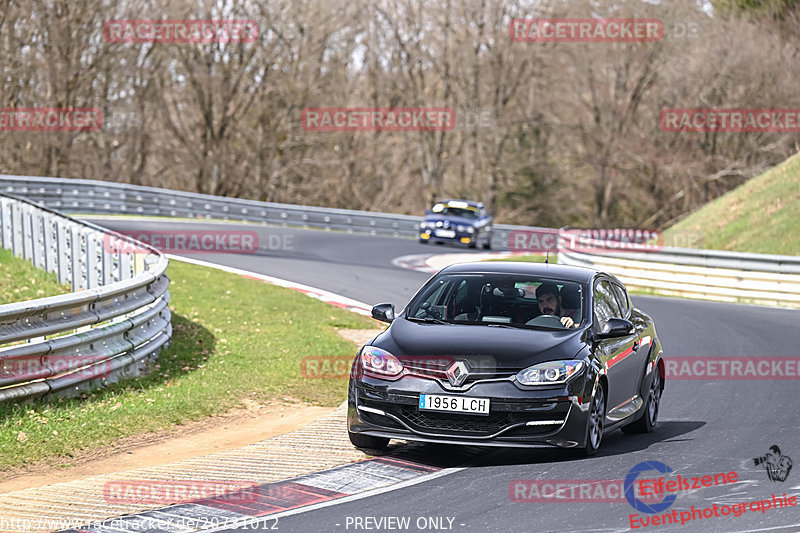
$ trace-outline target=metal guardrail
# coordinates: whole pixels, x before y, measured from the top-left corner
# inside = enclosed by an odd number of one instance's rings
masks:
[[[570,238],[559,238],[559,264],[590,267],[606,271],[615,275],[630,288],[665,295],[729,302],[800,308],[800,257],[707,250],[699,250],[665,247],[649,253],[629,252],[586,253],[570,247]],[[583,244],[591,248],[602,246],[598,241],[590,241]]]
[[[417,236],[421,217],[350,210],[271,203],[124,184],[90,180],[0,175],[0,189],[41,202],[64,211],[100,214],[131,214],[195,218],[204,217],[227,220],[240,220],[269,224],[411,238]],[[656,253],[584,253],[569,247],[569,239],[559,238],[559,263],[595,267],[616,274],[633,288],[664,294],[729,301],[800,307],[796,275],[800,273],[800,257],[675,248],[664,248]],[[494,250],[508,250],[513,231],[556,232],[552,229],[495,224],[492,245]]]
[[[59,282],[71,284],[72,293],[0,306],[0,401],[33,398],[49,394],[71,395],[143,373],[171,338],[168,280],[165,271],[169,260],[158,251],[136,241],[135,252],[124,252],[108,245],[109,238],[130,239],[86,222],[79,222],[28,200],[0,194],[0,239],[2,246],[38,267],[57,274]]]
[[[92,180],[0,175],[0,191],[24,197],[64,212],[100,214],[122,214],[195,218],[205,217],[224,220],[238,220],[275,225],[411,238],[417,238],[422,217],[342,209],[285,204],[224,197],[166,189]],[[494,249],[508,250],[509,233],[514,230],[530,230],[534,227],[495,224],[493,228],[492,245]]]

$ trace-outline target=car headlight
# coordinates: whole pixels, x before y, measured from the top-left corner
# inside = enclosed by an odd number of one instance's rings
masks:
[[[465,230],[465,226],[461,225],[457,225],[456,229],[457,229],[458,232],[464,232]]]
[[[470,226],[468,227],[467,227],[466,231],[471,234],[475,232],[475,231],[474,227]]]
[[[365,346],[362,351],[360,356],[362,368],[364,372],[376,375],[379,377],[397,377],[403,372],[403,365],[395,356],[388,352],[379,348],[372,346]]]
[[[582,361],[568,360],[570,361],[554,361],[537,364],[529,367],[517,373],[516,380],[523,385],[542,385],[563,384],[573,377],[577,375],[583,370],[584,362]]]

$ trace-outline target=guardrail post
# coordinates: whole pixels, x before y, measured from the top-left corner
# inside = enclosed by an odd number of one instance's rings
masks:
[[[119,266],[119,280],[129,279],[134,276],[132,260],[131,254],[127,253],[120,253],[118,262]]]
[[[57,256],[57,269],[59,283],[71,283],[70,273],[72,253],[68,240],[68,228],[60,221],[55,221],[56,235],[56,247],[55,252]]]
[[[145,262],[145,255],[142,251],[138,251],[133,254],[133,260],[134,276],[144,272],[147,270],[147,266]]]
[[[0,199],[0,242],[3,248],[11,250],[13,246],[13,234],[11,220],[11,211],[13,204],[7,199]]]
[[[22,225],[20,229],[22,234],[22,255],[25,260],[33,262],[33,252],[36,237],[33,233],[32,224],[32,219],[34,215],[30,207],[26,206],[21,210]]]
[[[12,204],[11,221],[12,245],[11,249],[14,255],[18,257],[22,255],[23,251],[23,232],[19,230],[22,226],[22,208],[15,203]],[[19,231],[14,231],[15,227]]]
[[[45,265],[44,257],[45,255],[45,246],[42,219],[42,214],[38,209],[36,212],[31,214],[32,234],[33,256],[33,262],[34,266],[40,269],[44,269]]]
[[[93,234],[84,230],[83,235],[86,242],[86,283],[88,290],[96,287],[102,285],[102,264],[99,258],[99,252],[97,240]]]
[[[59,256],[57,242],[57,237],[55,233],[56,229],[56,221],[50,213],[45,212],[42,217],[44,237],[44,253],[45,269],[49,272],[58,273]]]
[[[72,226],[70,230],[71,268],[72,280],[71,278],[72,291],[77,291],[85,287],[82,278],[82,257],[83,253],[81,249],[81,229],[77,226]]]
[[[108,284],[122,279],[119,264],[119,255],[113,253],[109,247],[108,238],[103,235],[101,246],[102,270],[102,284]]]

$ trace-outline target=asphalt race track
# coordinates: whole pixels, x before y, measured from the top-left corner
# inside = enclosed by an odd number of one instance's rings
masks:
[[[753,458],[765,455],[772,445],[778,445],[785,456],[800,462],[800,388],[797,380],[667,380],[657,430],[649,435],[627,435],[618,430],[605,436],[598,456],[583,460],[566,451],[555,449],[530,450],[465,448],[430,445],[410,445],[417,460],[440,467],[465,467],[427,481],[375,495],[280,517],[276,529],[285,532],[364,531],[485,531],[507,532],[630,531],[630,515],[655,516],[637,511],[622,497],[619,501],[582,503],[567,500],[543,503],[513,502],[514,480],[623,480],[632,468],[642,461],[660,461],[682,476],[694,477],[736,471],[738,483],[679,492],[673,505],[665,513],[709,507],[747,503],[745,514],[705,518],[687,522],[682,530],[712,532],[765,531],[800,531],[800,506],[760,510],[749,503],[778,496],[800,496],[800,466],[795,466],[784,482],[770,480],[764,467],[755,465]],[[194,254],[197,258],[306,284],[368,303],[391,302],[401,309],[430,274],[397,268],[390,261],[396,257],[411,254],[454,252],[456,248],[425,245],[409,240],[252,225],[169,223],[170,230],[227,229],[244,228],[258,232],[262,248],[257,254]],[[666,358],[673,356],[798,356],[798,312],[761,307],[641,296],[633,296],[634,304],[654,318]],[[163,229],[163,222],[143,222],[127,219],[91,220],[116,230]],[[290,235],[291,246],[269,247],[269,235]],[[640,527],[643,531],[675,531],[680,525]],[[277,523],[260,521],[245,528],[267,530]]]

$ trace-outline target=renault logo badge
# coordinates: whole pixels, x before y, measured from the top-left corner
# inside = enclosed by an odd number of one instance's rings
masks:
[[[469,374],[469,366],[464,362],[459,361],[452,364],[447,370],[446,374],[450,384],[455,387],[461,386],[466,380]]]

